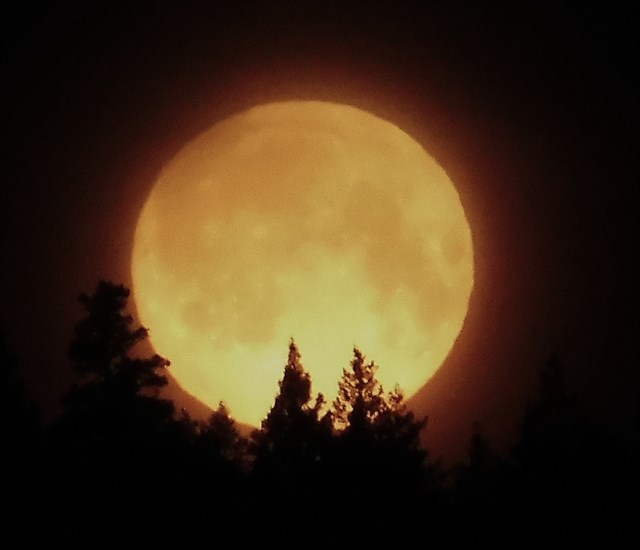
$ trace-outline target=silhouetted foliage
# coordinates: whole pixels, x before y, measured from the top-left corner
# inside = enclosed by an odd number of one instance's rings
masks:
[[[584,414],[580,409],[575,398],[570,394],[566,385],[565,374],[556,356],[552,356],[546,363],[540,373],[539,398],[527,407],[521,426],[521,437],[513,448],[513,457],[518,463],[544,471],[554,472],[562,459],[574,463],[576,458],[575,454],[581,451],[580,447],[585,435],[583,431]]]
[[[491,448],[489,442],[482,434],[478,425],[475,425],[468,449],[467,462],[457,468],[458,498],[467,506],[477,509],[491,507],[495,498],[493,491],[499,483],[499,472],[504,468],[504,462]]]
[[[289,345],[288,356],[282,378],[279,382],[279,391],[275,398],[274,404],[262,423],[261,429],[254,431],[252,435],[254,460],[253,471],[257,480],[279,486],[278,490],[286,492],[306,491],[303,480],[308,480],[314,475],[319,463],[322,459],[323,449],[330,428],[327,422],[321,420],[321,411],[325,401],[322,394],[312,397],[310,376],[301,363],[301,355],[293,339]]]
[[[612,461],[615,446],[589,417],[577,398],[571,394],[566,383],[565,374],[557,356],[552,356],[540,372],[539,395],[536,401],[528,406],[522,421],[520,437],[512,449],[513,467],[508,498],[513,499],[515,506],[511,507],[512,523],[520,537],[532,546],[553,543],[575,543],[577,537],[585,543],[597,541],[611,543],[619,539],[617,534],[609,529],[613,524],[611,500],[620,498],[624,493],[616,488],[625,482],[614,469],[623,465],[616,456]]]
[[[79,527],[72,533],[59,533],[59,539],[70,539],[79,545],[88,544],[93,532],[105,532],[102,541],[105,546],[116,546],[125,529],[133,542],[151,537],[141,526],[150,521],[161,498],[161,483],[171,462],[172,444],[176,442],[173,402],[159,396],[158,390],[167,383],[164,370],[170,362],[156,355],[149,357],[136,355],[136,346],[147,337],[147,329],[136,324],[126,309],[130,291],[125,286],[102,281],[91,295],[81,294],[79,300],[87,315],[76,324],[69,352],[73,370],[79,375],[79,381],[64,398],[65,413],[51,428],[48,441],[52,458],[49,475],[51,492],[68,496],[67,506],[76,516]],[[59,510],[52,510],[52,529],[53,533],[68,522],[58,516]]]
[[[460,520],[468,529],[455,532],[456,546],[463,548],[490,548],[516,545],[520,548],[534,548],[563,546],[572,547],[596,544],[611,547],[619,545],[631,531],[634,503],[633,490],[623,488],[624,484],[632,481],[629,454],[610,441],[583,409],[578,399],[569,391],[564,370],[555,355],[542,367],[537,398],[528,405],[519,426],[520,432],[508,456],[502,457],[492,452],[486,439],[476,430],[471,439],[467,464],[454,467],[454,523]]]
[[[426,512],[435,497],[439,483],[437,471],[426,464],[427,452],[420,444],[420,434],[426,424],[426,419],[418,420],[407,410],[400,389],[386,394],[376,375],[378,367],[373,361],[367,362],[363,353],[356,347],[349,369],[344,369],[339,384],[338,395],[333,404],[332,412],[336,433],[332,459],[332,476],[335,481],[337,494],[357,496],[357,500],[367,504],[363,506],[352,506],[350,513],[353,517],[353,522],[343,533],[352,543],[386,547],[398,542],[395,531],[372,531],[358,524],[370,522],[372,507],[391,521],[406,521],[412,514],[399,502],[411,503],[413,513]],[[410,533],[411,529],[407,526],[404,534]]]
[[[347,430],[351,433],[359,434],[371,431],[379,415],[386,405],[383,388],[375,377],[375,373],[378,367],[372,362],[366,363],[365,358],[360,350],[354,347],[354,357],[350,364],[351,369],[343,369],[342,377],[339,383],[338,397],[334,400],[332,414],[336,430]]]
[[[264,419],[259,430],[254,430],[251,436],[250,449],[252,464],[249,480],[251,485],[248,509],[253,516],[257,528],[255,544],[266,545],[272,544],[282,548],[298,546],[316,521],[325,501],[318,493],[319,489],[323,485],[327,454],[330,448],[331,428],[329,418],[323,419],[322,414],[324,399],[322,395],[313,396],[311,378],[301,362],[301,354],[292,338],[282,376],[278,383],[278,390],[273,405]],[[287,536],[283,537],[273,530],[285,519],[282,514],[286,510]]]
[[[128,402],[134,398],[157,397],[157,389],[167,384],[167,379],[162,371],[169,366],[169,361],[157,355],[147,358],[135,357],[132,353],[136,345],[148,337],[148,329],[135,325],[132,316],[125,311],[130,292],[125,286],[102,281],[98,285],[93,295],[81,294],[79,300],[87,313],[87,317],[76,324],[75,336],[70,346],[70,356],[73,368],[81,376],[81,385],[77,386],[67,397],[67,402],[70,406],[80,408]]]
[[[137,347],[148,335],[126,311],[129,291],[123,286],[101,281],[92,294],[79,297],[86,315],[76,326],[70,349],[71,366],[80,378],[65,398],[63,415],[50,426],[39,430],[36,412],[16,374],[17,360],[0,339],[0,376],[2,459],[3,535],[19,534],[25,546],[110,548],[133,547],[170,548],[199,546],[217,541],[226,547],[342,547],[391,548],[409,546],[470,549],[503,547],[528,548],[594,545],[619,548],[634,531],[637,520],[637,454],[608,437],[569,389],[565,371],[555,356],[541,369],[538,393],[524,412],[517,439],[506,457],[497,453],[477,425],[471,437],[466,460],[445,471],[420,443],[427,419],[417,419],[407,407],[400,388],[387,393],[377,379],[377,365],[356,348],[352,360],[338,381],[338,394],[328,411],[323,395],[312,395],[312,381],[293,338],[273,405],[259,428],[246,440],[223,402],[206,420],[195,420],[184,408],[177,415],[172,402],[161,396],[168,361],[156,355],[146,356]],[[247,522],[251,529],[237,529],[238,522]]]
[[[229,464],[234,464],[238,466],[247,467],[244,463],[247,455],[248,442],[240,433],[237,428],[234,420],[230,415],[226,405],[221,401],[219,406],[210,416],[207,422],[199,426],[199,435],[200,441],[206,455],[217,458]]]
[[[481,433],[480,428],[476,423],[469,443],[466,462],[455,466],[452,470],[454,481],[452,498],[455,506],[455,521],[462,523],[466,528],[454,531],[456,546],[463,548],[487,548],[500,547],[508,542],[503,533],[506,529],[504,522],[505,488],[508,483],[508,476],[510,469],[508,462],[492,450],[489,441]]]
[[[404,453],[404,458],[412,457],[415,464],[421,465],[426,457],[426,452],[420,449],[420,434],[426,425],[427,419],[417,420],[412,412],[407,410],[401,390],[398,388],[387,394],[375,375],[378,367],[373,361],[367,363],[364,354],[358,349],[354,347],[354,356],[350,364],[350,369],[343,369],[343,374],[339,382],[338,395],[333,404],[332,414],[334,425],[342,440],[351,442],[355,445],[375,444],[388,452],[396,451],[399,455]]]

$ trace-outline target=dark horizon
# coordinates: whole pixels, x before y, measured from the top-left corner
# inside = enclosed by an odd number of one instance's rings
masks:
[[[103,280],[92,292],[79,296],[86,315],[76,323],[68,355],[77,381],[63,397],[64,412],[53,424],[42,426],[31,401],[17,379],[15,356],[0,345],[0,395],[3,408],[0,436],[7,447],[1,479],[4,490],[3,539],[37,548],[203,547],[215,542],[225,547],[251,548],[277,544],[281,548],[298,548],[302,542],[317,549],[336,544],[384,548],[423,541],[430,548],[490,548],[512,546],[531,548],[552,544],[627,544],[637,520],[637,449],[627,447],[601,429],[567,387],[564,370],[557,358],[551,358],[540,371],[536,398],[521,416],[517,438],[506,453],[499,453],[478,425],[468,442],[466,456],[456,464],[444,466],[420,437],[430,419],[416,417],[396,390],[385,394],[377,377],[378,367],[357,348],[338,382],[339,394],[330,404],[312,393],[312,378],[292,337],[274,403],[259,428],[244,436],[222,402],[205,420],[197,420],[162,396],[168,364],[165,358],[135,351],[149,335],[128,313],[129,289]]]

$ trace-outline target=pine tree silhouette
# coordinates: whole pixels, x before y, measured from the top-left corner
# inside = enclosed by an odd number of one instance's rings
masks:
[[[350,495],[351,521],[344,530],[344,536],[353,544],[360,544],[372,547],[390,547],[411,540],[414,514],[429,516],[433,491],[437,483],[435,473],[426,465],[427,451],[420,446],[420,434],[426,423],[426,419],[419,420],[406,408],[400,388],[386,394],[376,375],[378,367],[373,361],[367,362],[365,355],[355,347],[349,369],[344,369],[339,384],[339,390],[331,411],[336,431],[336,438],[332,460],[332,475],[338,495]],[[371,507],[392,522],[400,522],[405,526],[402,534],[386,530],[371,530]],[[411,503],[411,510],[398,504]]]
[[[288,490],[294,490],[299,484],[301,476],[309,477],[316,463],[320,461],[322,452],[320,445],[323,441],[322,433],[327,431],[326,425],[321,422],[320,414],[324,403],[324,397],[320,394],[313,398],[311,390],[312,384],[310,376],[301,363],[301,355],[293,339],[289,343],[287,363],[284,368],[283,378],[279,382],[279,391],[272,407],[259,430],[253,433],[253,447],[255,456],[254,471],[258,477],[265,476],[277,479]]]
[[[52,460],[47,475],[50,494],[59,494],[64,501],[62,506],[51,510],[50,528],[67,545],[91,545],[96,533],[101,533],[102,543],[114,547],[125,532],[132,546],[151,539],[157,534],[144,526],[153,524],[156,507],[163,497],[162,481],[170,471],[175,420],[173,403],[159,395],[159,390],[168,382],[164,373],[169,361],[157,355],[142,356],[136,348],[148,335],[147,329],[136,324],[126,309],[130,291],[124,286],[101,280],[92,295],[81,293],[79,300],[87,315],[76,324],[69,351],[72,367],[80,379],[63,399],[64,413],[50,429],[48,435],[48,451]],[[73,518],[58,515],[66,508]]]

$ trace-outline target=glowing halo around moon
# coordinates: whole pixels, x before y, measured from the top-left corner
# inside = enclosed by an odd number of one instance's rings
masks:
[[[354,344],[379,365],[378,376],[387,391],[399,384],[407,397],[416,392],[439,368],[455,342],[464,322],[473,285],[473,255],[471,233],[457,191],[446,173],[416,141],[392,123],[353,107],[313,100],[263,104],[221,121],[189,143],[164,167],[144,206],[136,228],[132,260],[133,293],[141,322],[150,329],[150,339],[156,351],[172,361],[171,373],[183,389],[214,409],[222,399],[238,421],[258,426],[272,405],[286,360],[288,340],[294,336],[316,391],[332,401],[343,368],[348,367]]]

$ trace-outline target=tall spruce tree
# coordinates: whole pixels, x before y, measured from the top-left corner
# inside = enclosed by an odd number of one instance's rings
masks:
[[[412,524],[409,512],[398,503],[412,502],[412,511],[428,514],[424,503],[430,496],[428,483],[432,477],[425,464],[427,453],[420,446],[420,433],[427,420],[417,420],[406,407],[402,392],[398,389],[387,394],[376,376],[378,367],[373,361],[367,361],[365,355],[356,347],[349,369],[344,369],[331,412],[336,432],[336,440],[332,457],[332,465],[335,493],[344,497],[351,503],[349,522],[344,525],[343,535],[345,543],[366,547],[393,547],[400,543],[394,530],[371,529],[371,510],[375,507],[376,513],[394,523]]]
[[[52,535],[53,546],[91,546],[95,541],[95,534],[100,533],[104,547],[116,547],[125,537],[133,547],[148,544],[152,537],[166,535],[149,528],[157,519],[157,507],[165,497],[167,472],[174,468],[172,446],[175,423],[173,402],[161,397],[158,391],[168,382],[164,372],[170,362],[155,354],[145,352],[141,345],[148,336],[147,329],[137,324],[127,310],[130,291],[123,285],[101,280],[92,294],[81,293],[79,300],[86,314],[76,325],[69,352],[72,367],[79,379],[63,400],[64,412],[48,432],[47,443],[49,455],[46,475],[47,493],[60,495],[60,504],[47,510],[50,521],[48,528],[60,531],[58,535]]]
[[[314,400],[311,390],[312,384],[310,376],[301,363],[301,355],[294,340],[290,340],[287,362],[284,368],[283,378],[278,383],[279,391],[275,399],[274,404],[262,424],[261,430],[254,435],[259,455],[268,455],[294,452],[298,454],[309,448],[310,439],[315,430],[324,401],[321,393]]]
[[[93,437],[114,435],[124,436],[135,432],[161,429],[163,425],[172,420],[174,410],[172,402],[159,396],[159,389],[168,384],[164,372],[170,362],[156,354],[145,356],[136,353],[136,347],[148,337],[148,330],[134,322],[133,317],[126,311],[130,290],[123,285],[101,280],[92,295],[80,294],[79,300],[86,312],[86,317],[77,323],[69,350],[73,370],[78,374],[79,380],[64,399],[68,415],[83,425],[83,429],[90,430]]]
[[[253,431],[252,440],[252,451],[254,458],[252,477],[253,498],[247,500],[258,507],[253,511],[256,528],[261,537],[253,543],[260,546],[276,546],[282,548],[296,548],[308,543],[309,532],[318,532],[318,514],[330,505],[330,500],[323,495],[327,487],[326,481],[332,472],[326,470],[328,463],[327,457],[331,446],[331,427],[328,416],[320,418],[325,400],[321,394],[313,398],[311,377],[302,365],[300,353],[293,339],[289,343],[288,357],[273,406],[262,423],[260,430]],[[281,528],[282,521],[286,522],[284,534]]]
[[[339,384],[338,395],[333,403],[332,415],[335,427],[347,437],[366,438],[380,442],[395,442],[412,449],[419,447],[419,434],[426,424],[426,419],[417,420],[411,411],[407,409],[401,389],[397,387],[391,392],[385,393],[383,386],[377,379],[376,374],[379,367],[374,361],[367,362],[364,354],[356,347],[350,365],[350,369],[344,369]]]
[[[255,456],[254,471],[257,475],[277,479],[287,484],[296,485],[301,476],[306,476],[320,458],[323,428],[326,433],[326,425],[321,422],[320,414],[325,401],[321,393],[312,398],[312,384],[310,376],[301,363],[301,354],[292,338],[289,345],[288,357],[282,378],[279,382],[279,391],[272,407],[262,424],[261,429],[253,433],[253,448]]]
[[[367,362],[365,356],[358,348],[354,348],[354,356],[350,364],[351,369],[344,369],[339,385],[339,392],[333,404],[332,415],[340,441],[338,462],[345,462],[353,470],[368,471],[379,481],[395,486],[416,484],[422,476],[427,453],[420,445],[420,434],[426,424],[426,419],[419,420],[407,409],[402,392],[399,388],[387,394],[375,375],[379,367],[373,361]],[[364,479],[352,472],[353,479]],[[368,490],[362,487],[358,490]]]
[[[378,418],[388,406],[382,386],[376,378],[377,365],[373,362],[366,363],[364,354],[358,349],[354,347],[354,356],[350,364],[350,370],[344,369],[339,384],[338,395],[334,401],[332,413],[336,429],[340,431],[344,430],[351,434],[362,435],[366,432],[371,432]]]

